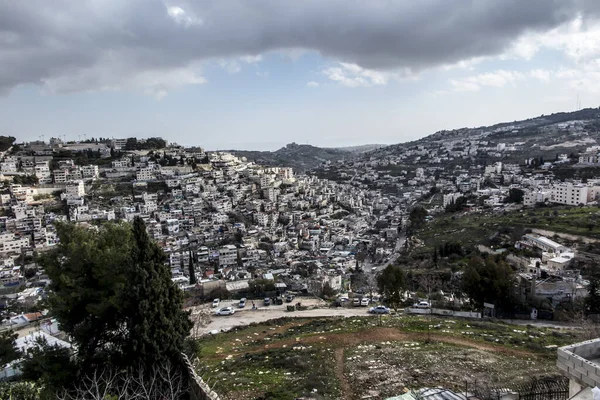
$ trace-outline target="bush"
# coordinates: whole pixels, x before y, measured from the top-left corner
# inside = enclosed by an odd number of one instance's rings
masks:
[[[0,399],[23,400],[36,400],[40,399],[42,388],[35,383],[31,382],[4,382],[0,384]]]

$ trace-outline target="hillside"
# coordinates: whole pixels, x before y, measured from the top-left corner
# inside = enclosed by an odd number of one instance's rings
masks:
[[[254,151],[232,150],[231,152],[238,156],[245,157],[249,160],[263,165],[282,166],[292,167],[298,172],[303,172],[316,167],[327,161],[334,162],[347,160],[355,156],[351,151],[345,151],[340,149],[328,148],[322,148],[310,145],[300,145],[295,143],[291,143],[280,149],[275,151]]]
[[[514,144],[518,146],[518,151],[514,152],[514,160],[510,159],[504,162],[522,161],[523,157],[532,153],[536,156],[554,155],[558,152],[573,152],[582,151],[587,147],[598,143],[600,139],[600,108],[588,108],[572,112],[561,112],[548,115],[544,115],[519,121],[497,123],[493,125],[470,128],[465,127],[451,130],[443,130],[414,141],[387,146],[364,153],[364,157],[393,155],[402,152],[411,147],[463,140],[485,140],[492,143]],[[574,123],[578,124],[581,129],[572,129]]]
[[[381,144],[364,144],[366,145],[350,146],[334,148],[333,149],[344,151],[352,153],[362,153],[367,152],[388,146],[389,145]]]

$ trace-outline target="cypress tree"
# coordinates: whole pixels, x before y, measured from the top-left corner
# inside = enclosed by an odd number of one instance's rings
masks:
[[[179,362],[185,341],[192,325],[187,312],[183,311],[183,293],[172,281],[170,271],[166,263],[167,257],[159,246],[149,238],[143,220],[137,217],[132,226],[126,223],[107,223],[97,231],[70,224],[58,224],[57,228],[60,244],[42,256],[40,261],[51,280],[49,302],[52,313],[58,320],[62,328],[71,338],[78,350],[74,361],[78,364],[80,375],[86,375],[97,369],[113,366],[120,369],[149,368],[170,361],[172,365]]]
[[[194,262],[192,254],[192,251],[190,251],[189,256],[189,282],[191,285],[196,284],[197,281],[195,275],[195,269]]]
[[[168,362],[175,363],[180,361],[185,339],[191,330],[192,324],[189,318],[189,313],[183,310],[183,295],[180,289],[172,282],[170,270],[166,264],[166,255],[158,245],[150,239],[147,233],[145,224],[140,217],[136,217],[133,223],[133,244],[130,259],[129,277],[125,291],[126,297],[124,313],[126,317],[125,323],[127,338],[122,349],[122,360],[127,366],[138,365],[149,368],[154,365]]]

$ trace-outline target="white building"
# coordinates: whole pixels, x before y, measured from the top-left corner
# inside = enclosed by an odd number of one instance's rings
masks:
[[[155,169],[152,165],[147,167],[140,167],[136,173],[136,179],[139,181],[143,181],[152,180],[156,179]]]
[[[94,179],[98,178],[99,174],[99,170],[97,165],[87,165],[81,167],[81,172],[83,180],[84,179]]]
[[[52,178],[51,173],[49,166],[49,162],[47,161],[37,161],[35,167],[35,176],[37,177],[40,184],[47,184],[52,182]]]
[[[83,181],[81,180],[70,183],[66,186],[65,195],[66,198],[80,198],[84,196],[85,196],[85,186]]]
[[[541,190],[537,191],[525,191],[523,199],[523,205],[527,207],[532,207],[539,203],[543,203],[550,200],[552,196],[552,191],[548,190]]]
[[[444,208],[451,204],[454,204],[457,199],[464,196],[463,195],[462,193],[449,193],[443,195],[443,206]]]
[[[555,203],[576,206],[582,204],[584,205],[588,203],[588,187],[584,185],[562,184],[552,188],[552,194],[551,201]]]

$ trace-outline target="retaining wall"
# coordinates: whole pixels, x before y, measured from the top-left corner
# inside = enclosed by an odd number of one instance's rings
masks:
[[[460,311],[456,311],[444,309],[440,309],[432,308],[433,309],[413,308],[409,307],[405,309],[405,313],[411,314],[430,315],[437,315],[458,317],[469,318],[482,318],[481,313],[476,312]]]
[[[190,400],[220,400],[219,396],[213,391],[209,387],[196,372],[192,364],[188,358],[184,353],[183,355],[184,363],[188,373],[190,377],[189,382],[190,386],[189,390]]]

